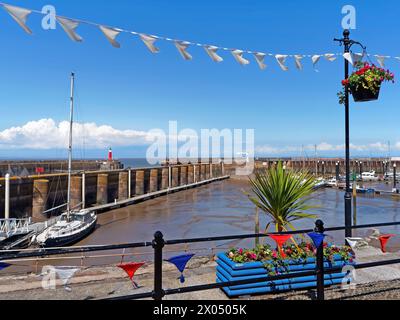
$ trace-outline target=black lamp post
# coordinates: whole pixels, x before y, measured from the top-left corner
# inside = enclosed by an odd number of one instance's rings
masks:
[[[349,110],[349,85],[345,85],[345,147],[346,159],[345,163],[346,171],[346,190],[344,200],[345,198],[345,237],[352,237],[352,195],[350,187],[350,126],[349,119],[350,121]],[[344,46],[344,53],[349,53],[351,48],[355,44],[359,44],[365,51],[365,47],[360,43],[349,38],[350,34],[350,31],[346,29],[343,33],[343,39],[333,39],[338,42]],[[345,59],[345,79],[348,79],[349,75],[349,63],[347,59]]]
[[[393,165],[393,181],[394,179],[393,185],[393,189],[397,191],[396,189],[397,189],[396,173],[396,168],[397,166],[395,162]]]
[[[339,183],[340,177],[340,166],[339,168],[340,163],[338,162],[336,162],[336,179],[337,183]]]

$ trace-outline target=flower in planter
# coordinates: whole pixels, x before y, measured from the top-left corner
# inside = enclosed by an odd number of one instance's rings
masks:
[[[352,94],[356,101],[363,101],[376,100],[378,96],[382,83],[390,81],[394,83],[394,79],[395,75],[391,72],[378,67],[373,64],[371,65],[366,62],[358,62],[355,66],[356,70],[352,73],[348,79],[342,80],[342,86],[344,87],[349,86],[350,92]],[[344,90],[338,93],[339,101],[340,105],[345,103],[345,95]]]

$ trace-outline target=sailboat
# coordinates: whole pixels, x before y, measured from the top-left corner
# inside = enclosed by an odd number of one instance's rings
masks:
[[[67,210],[61,216],[57,223],[46,229],[36,237],[36,242],[39,246],[46,247],[60,247],[74,244],[80,241],[94,231],[97,221],[97,216],[95,212],[88,210],[74,210],[71,206],[71,187],[72,165],[72,136],[73,126],[74,104],[74,87],[75,77],[74,73],[71,73],[71,89],[70,112],[69,148],[68,149],[69,154],[68,161],[68,182],[67,205]]]

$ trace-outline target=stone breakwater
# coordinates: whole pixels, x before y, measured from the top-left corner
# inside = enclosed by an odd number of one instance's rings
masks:
[[[205,163],[206,164],[180,165],[172,165],[168,167],[126,169],[119,170],[83,171],[73,174],[71,184],[71,206],[77,209],[94,207],[126,200],[138,196],[154,193],[160,191],[210,180],[224,176],[224,164]],[[11,177],[10,186],[10,218],[32,218],[34,222],[43,222],[49,217],[43,214],[46,210],[57,207],[66,203],[67,193],[67,173],[29,176],[25,177]],[[5,195],[4,178],[0,178],[0,218],[4,218],[4,207]],[[52,212],[53,216],[58,212]]]

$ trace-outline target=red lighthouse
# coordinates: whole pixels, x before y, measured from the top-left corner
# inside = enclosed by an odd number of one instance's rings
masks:
[[[113,161],[113,153],[111,148],[109,148],[108,155],[108,161],[111,161],[109,162]]]

